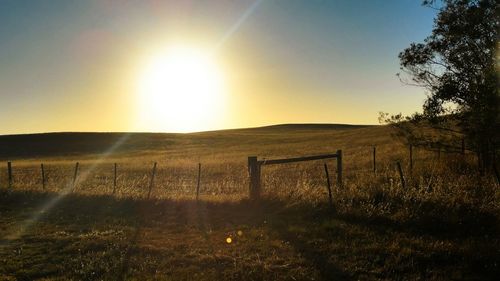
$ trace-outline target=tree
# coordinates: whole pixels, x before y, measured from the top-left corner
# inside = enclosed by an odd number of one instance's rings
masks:
[[[424,5],[438,10],[431,35],[426,38],[423,43],[413,43],[399,54],[402,73],[397,74],[404,83],[425,88],[427,93],[427,98],[423,105],[423,112],[406,118],[406,123],[430,125],[434,128],[456,131],[465,136],[471,149],[475,150],[481,162],[485,165],[491,164],[491,156],[498,151],[499,145],[500,121],[499,116],[500,100],[498,92],[499,81],[498,77],[499,33],[499,5],[497,0],[450,0],[434,1],[422,1]],[[392,116],[392,121],[402,121],[402,116]],[[409,135],[413,135],[413,140],[418,139],[415,135],[405,132]],[[434,6],[440,4],[439,9]]]

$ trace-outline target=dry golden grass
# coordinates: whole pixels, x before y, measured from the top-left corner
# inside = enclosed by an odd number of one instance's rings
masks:
[[[335,130],[309,129],[305,126],[292,129],[262,129],[199,133],[169,137],[165,142],[170,144],[164,148],[152,146],[145,150],[122,153],[49,157],[33,159],[16,159],[13,163],[13,184],[15,190],[42,190],[40,163],[44,163],[47,181],[45,191],[57,192],[72,187],[75,162],[79,161],[79,170],[74,192],[89,195],[113,195],[113,164],[118,164],[117,188],[114,196],[121,197],[144,198],[148,192],[153,163],[158,163],[152,194],[153,198],[195,198],[198,162],[202,164],[201,195],[204,199],[243,198],[248,194],[247,156],[256,155],[262,159],[283,158],[297,156],[330,153],[342,148],[344,157],[344,187],[335,189],[335,198],[344,202],[350,198],[361,198],[368,200],[374,196],[408,197],[452,203],[477,203],[478,198],[473,198],[479,189],[489,189],[491,196],[482,199],[482,207],[498,211],[499,194],[492,176],[479,178],[475,170],[473,155],[440,154],[439,160],[437,153],[414,148],[414,170],[409,172],[407,147],[391,137],[390,127],[371,127]],[[328,163],[333,184],[335,181],[336,160],[320,161],[263,167],[262,174],[264,195],[289,199],[298,199],[317,203],[326,202],[326,184],[323,163]],[[402,187],[395,165],[397,161],[402,163],[408,185],[405,191]],[[0,170],[0,186],[7,186],[6,164]],[[377,146],[377,172],[373,173],[372,146]]]
[[[406,146],[392,138],[390,128],[377,126],[356,128],[329,129],[298,126],[285,128],[240,130],[179,135],[155,136],[156,140],[137,149],[117,150],[109,154],[85,154],[19,158],[13,160],[14,180],[12,190],[2,195],[2,216],[0,237],[5,237],[0,252],[1,260],[11,260],[0,276],[33,279],[39,275],[23,267],[26,262],[42,267],[68,257],[76,259],[66,271],[56,266],[39,276],[51,278],[94,279],[149,279],[182,280],[192,277],[202,280],[229,279],[260,280],[329,280],[330,275],[345,279],[450,279],[487,279],[497,275],[500,267],[498,229],[500,206],[500,190],[491,175],[480,177],[476,170],[473,155],[438,154],[414,148],[414,170],[410,173]],[[344,185],[336,186],[335,161],[327,160],[332,178],[335,212],[329,209],[323,161],[318,161],[262,167],[263,199],[261,206],[255,206],[245,200],[248,194],[247,156],[254,155],[268,159],[330,153],[342,148],[344,156]],[[201,203],[194,203],[198,163],[202,164]],[[153,162],[158,163],[151,200],[146,200]],[[43,210],[40,221],[19,226],[54,199],[54,206]],[[72,194],[60,196],[71,189],[75,161],[80,162],[80,172]],[[402,163],[408,186],[403,189],[395,166],[396,160]],[[39,164],[43,161],[48,179],[46,190],[42,190]],[[118,163],[117,191],[113,194],[113,163]],[[372,170],[372,146],[377,146],[377,173]],[[6,191],[6,168],[1,168],[0,186]],[[25,257],[8,251],[29,248]],[[228,237],[234,238],[233,249],[223,241]],[[41,257],[44,247],[48,247],[48,257]],[[244,230],[244,238],[237,235],[238,230]],[[89,263],[79,269],[78,262]],[[84,254],[76,244],[87,250]]]

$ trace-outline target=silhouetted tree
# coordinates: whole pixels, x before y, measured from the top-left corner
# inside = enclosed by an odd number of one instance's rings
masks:
[[[479,158],[483,165],[489,165],[493,154],[499,149],[500,120],[499,116],[500,100],[498,92],[499,80],[497,74],[498,66],[498,54],[499,4],[498,0],[444,0],[440,1],[423,1],[423,5],[439,10],[431,34],[421,43],[413,43],[398,55],[403,75],[397,74],[403,82],[425,88],[427,92],[427,98],[423,106],[423,112],[405,118],[399,114],[385,119],[399,124],[405,133],[413,142],[421,140],[421,136],[415,135],[416,130],[408,129],[413,125],[425,124],[441,130],[445,130],[454,135],[458,132],[467,138],[469,147],[477,152]],[[401,126],[402,119],[406,121],[407,126]]]

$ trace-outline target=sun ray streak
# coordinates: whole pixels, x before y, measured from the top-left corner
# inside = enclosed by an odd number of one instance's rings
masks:
[[[72,180],[67,182],[62,191],[59,192],[56,197],[51,197],[48,201],[35,211],[33,215],[29,218],[16,225],[11,229],[10,233],[5,236],[0,246],[7,246],[8,242],[10,242],[18,239],[25,233],[38,221],[60,202],[63,198],[72,193],[73,189],[73,184]],[[83,182],[97,167],[102,162],[125,142],[129,138],[130,134],[125,134],[107,150],[102,154],[100,158],[81,174],[80,179]]]
[[[257,0],[252,3],[238,19],[224,35],[219,41],[216,46],[214,50],[218,50],[242,25],[250,16],[257,8],[263,1],[264,0]]]
[[[9,241],[12,241],[18,239],[29,230],[32,226],[46,215],[64,198],[73,191],[73,184],[71,179],[58,194],[57,196],[51,198],[44,204],[34,212],[32,216],[16,225],[11,229],[10,233],[5,236],[1,246],[7,246]],[[245,22],[254,12],[263,1],[264,0],[256,0],[251,4],[231,27],[227,31],[215,46],[215,51],[222,47],[229,39]],[[97,167],[101,163],[127,140],[130,134],[125,134],[105,152],[101,156],[98,160],[91,165],[88,169],[84,170],[79,178],[80,181],[84,181]]]

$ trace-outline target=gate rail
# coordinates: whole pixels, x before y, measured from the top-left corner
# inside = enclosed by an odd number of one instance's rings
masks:
[[[337,176],[339,185],[342,185],[342,150],[337,150],[336,154],[329,154],[309,156],[290,158],[277,159],[267,160],[258,160],[258,156],[248,156],[248,167],[250,179],[250,188],[249,186],[250,198],[252,200],[260,200],[261,180],[261,166],[266,165],[271,165],[307,161],[311,161],[324,159],[337,158]]]

